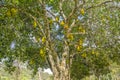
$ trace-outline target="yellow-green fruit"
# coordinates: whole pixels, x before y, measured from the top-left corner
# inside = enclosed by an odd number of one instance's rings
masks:
[[[77,46],[77,51],[81,51],[82,47],[83,46],[78,45],[80,46]]]
[[[53,20],[49,20],[49,23],[52,24],[53,22]]]
[[[81,56],[84,58],[86,58],[87,54],[86,56],[86,53],[83,53]]]
[[[81,9],[80,12],[83,16],[85,13],[84,9]]]
[[[92,54],[95,54],[95,52],[96,51],[92,50]]]
[[[69,40],[73,40],[74,38],[72,34],[68,34],[67,37]]]
[[[65,24],[64,21],[61,21],[60,24],[61,25],[63,26]]]
[[[40,38],[37,38],[37,41],[40,41]]]
[[[83,28],[82,33],[85,34],[85,29],[84,30]]]
[[[58,23],[59,19],[57,16],[55,19]]]
[[[50,2],[53,2],[55,0],[50,0]]]
[[[33,23],[33,27],[36,28],[37,24],[37,22],[35,20]]]
[[[40,54],[44,54],[44,53],[43,49],[40,49]]]
[[[40,49],[40,56],[44,57],[45,54],[43,49]]]
[[[45,43],[46,39],[45,37],[42,37],[42,43]]]
[[[80,39],[79,41],[79,45],[82,45],[83,44],[83,40]]]
[[[70,27],[67,25],[68,24],[64,25],[64,29],[68,29]]]
[[[11,13],[9,9],[6,13],[6,14],[9,18],[11,15]]]
[[[79,26],[79,30],[82,34],[86,34],[84,33],[86,32],[84,28],[80,27]]]
[[[11,10],[11,14],[14,15],[16,15],[18,11],[17,9],[13,8]]]

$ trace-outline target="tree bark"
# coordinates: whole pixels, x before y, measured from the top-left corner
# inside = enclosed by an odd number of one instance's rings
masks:
[[[41,74],[41,70],[39,68],[38,73],[39,79],[37,80],[42,80]]]
[[[60,59],[58,54],[55,50],[54,51],[55,47],[54,43],[51,38],[50,27],[49,22],[47,18],[47,13],[45,5],[45,1],[43,1],[42,4],[43,4],[44,14],[44,23],[46,27],[45,33],[46,37],[46,44],[45,42],[47,53],[48,51],[47,55],[48,57],[47,61],[48,59],[49,64],[54,76],[54,80],[70,80],[69,73],[69,68],[70,66],[65,62],[68,60],[69,54],[69,49],[68,45],[65,44],[64,53],[62,55],[62,59],[61,57]],[[63,14],[64,18],[65,18],[65,17]],[[62,7],[62,4],[61,5]]]
[[[69,67],[66,62],[67,58],[66,60],[66,57],[62,58],[62,59],[60,63],[55,63],[55,62],[52,57],[54,56],[49,55],[49,60],[51,64],[51,69],[53,73],[54,79],[55,80],[70,80],[70,76]],[[63,54],[64,56],[64,53]]]
[[[70,55],[69,54],[69,48],[66,44],[64,50],[64,51],[62,55],[61,62],[57,63],[57,66],[54,66],[57,67],[58,71],[57,69],[54,75],[54,80],[70,80],[70,71],[69,73],[70,67],[70,63],[66,60],[69,60]],[[55,68],[52,69],[54,70]],[[56,73],[57,73],[57,74],[56,75]]]
[[[56,72],[57,74],[54,74],[54,80],[70,80],[69,74],[69,70],[67,69],[64,68],[66,67],[61,66],[60,72]],[[58,74],[58,73],[59,73],[60,74]]]
[[[66,53],[67,52],[63,53],[63,57],[61,63],[60,63],[57,65],[59,69],[59,72],[57,69],[54,75],[54,80],[70,80],[70,71],[69,73],[70,66],[65,62],[67,62],[66,59],[67,61]],[[54,67],[53,69],[55,69]]]

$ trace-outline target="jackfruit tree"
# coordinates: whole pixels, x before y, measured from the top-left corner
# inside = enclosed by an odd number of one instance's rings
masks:
[[[34,74],[39,67],[44,68],[49,68],[53,71],[54,80],[79,80],[87,76],[94,74],[98,76],[102,74],[106,74],[110,72],[109,65],[113,62],[117,62],[119,65],[120,51],[120,10],[120,5],[119,7],[120,1],[118,0],[63,0],[1,0],[0,3],[0,60],[5,62],[8,71],[13,71],[14,69],[13,64],[14,60],[18,60],[23,62],[27,62],[29,68],[34,69]]]

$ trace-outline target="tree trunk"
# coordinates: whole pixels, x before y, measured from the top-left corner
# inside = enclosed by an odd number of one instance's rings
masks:
[[[64,50],[64,53],[62,55],[61,61],[56,59],[56,62],[54,61],[53,56],[49,56],[50,62],[51,62],[51,68],[53,72],[53,75],[54,75],[54,80],[70,80],[70,72],[69,72],[69,69],[70,69],[70,63],[67,61],[69,59],[69,55],[68,55],[69,53],[68,52],[70,52],[68,51],[68,46],[65,46],[65,48],[64,48],[65,50]],[[57,63],[56,63],[57,62]]]
[[[54,80],[70,80],[69,73],[70,72],[66,69],[67,70],[62,70],[59,72],[55,72],[58,73],[60,74],[58,75],[59,74],[54,74]]]
[[[50,39],[50,32],[48,31],[49,36],[48,34],[47,38],[48,36],[48,41],[46,41],[46,47],[49,49],[47,49],[49,53],[47,53],[48,57],[48,59],[47,59],[49,64],[54,76],[54,80],[70,80],[70,74],[69,70],[70,68],[70,64],[68,63],[66,63],[69,58],[69,46],[68,46],[66,41],[65,43],[64,51],[61,58],[58,57],[58,53],[56,53],[54,49],[54,45],[52,44],[50,43],[52,43]],[[49,26],[48,29],[49,31]]]
[[[37,80],[42,80],[41,74],[41,70],[39,68],[38,75],[39,79]]]
[[[15,80],[20,80],[21,76],[20,78],[21,68],[20,67],[20,63],[17,59],[16,64],[15,76],[14,74],[15,77]]]
[[[64,57],[59,65],[57,65],[59,69],[59,71],[57,70],[54,74],[54,80],[70,80],[70,76],[69,67],[71,67],[67,65],[66,61],[66,57]]]

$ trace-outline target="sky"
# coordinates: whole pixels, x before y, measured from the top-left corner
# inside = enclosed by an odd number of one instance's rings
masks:
[[[50,74],[53,74],[51,70],[49,69],[51,68],[47,68],[46,70],[45,68],[43,72]]]

